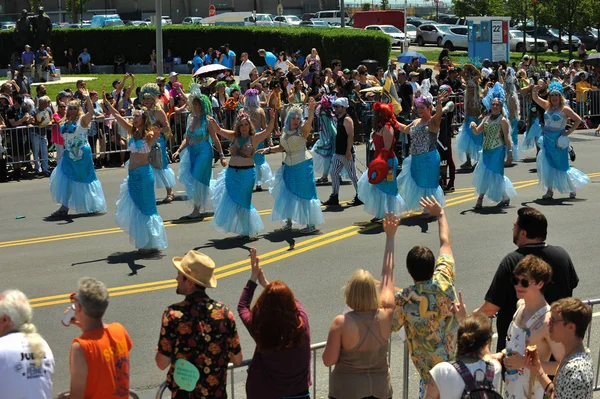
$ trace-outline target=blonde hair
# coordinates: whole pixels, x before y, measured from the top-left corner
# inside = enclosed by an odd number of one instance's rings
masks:
[[[354,310],[360,312],[364,312],[377,310],[379,307],[379,296],[374,279],[368,270],[359,269],[353,273],[345,288],[345,301],[348,306]]]
[[[37,368],[41,365],[42,360],[45,356],[45,347],[43,338],[39,335],[35,326],[32,322],[32,309],[25,294],[18,290],[6,290],[0,294],[0,315],[6,315],[11,320],[11,324],[13,328],[24,334],[28,341],[29,346],[34,356],[34,362]]]

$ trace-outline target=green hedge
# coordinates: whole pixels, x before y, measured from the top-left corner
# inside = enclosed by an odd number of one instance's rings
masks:
[[[259,58],[256,51],[260,48],[295,51],[301,49],[305,56],[313,47],[317,48],[324,65],[328,65],[332,59],[341,59],[344,66],[354,67],[365,59],[375,59],[383,66],[389,58],[391,46],[391,38],[383,33],[354,29],[332,28],[328,29],[300,28],[296,27],[282,28],[227,26],[210,27],[206,26],[165,26],[163,30],[163,50],[170,48],[175,56],[182,58],[182,63],[190,60],[196,47],[218,49],[223,43],[229,43],[232,49],[238,56],[246,50],[255,63]],[[155,46],[155,31],[153,27],[125,27],[121,28],[87,29],[54,29],[50,44],[58,65],[64,65],[64,51],[72,47],[77,56],[85,46],[89,49],[93,63],[99,65],[113,64],[114,54],[122,52],[129,64],[149,64],[149,54]],[[1,31],[0,36],[0,43],[11,43],[11,32]],[[0,54],[0,64],[7,65],[10,56],[9,52],[3,50]]]

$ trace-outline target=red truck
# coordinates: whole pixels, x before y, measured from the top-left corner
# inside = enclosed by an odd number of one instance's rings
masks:
[[[367,26],[372,25],[392,25],[404,32],[404,11],[400,10],[386,10],[382,11],[358,11],[353,14],[353,27],[363,29]]]

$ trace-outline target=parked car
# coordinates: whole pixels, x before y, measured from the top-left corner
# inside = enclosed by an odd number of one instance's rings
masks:
[[[509,41],[510,51],[523,52],[530,52],[535,51],[535,38],[534,38],[527,34],[525,34],[525,43],[523,40],[523,32],[519,30],[509,30]],[[537,48],[538,52],[546,52],[548,49],[548,41],[538,38],[537,43]]]
[[[454,15],[440,15],[437,22],[444,24],[455,25],[465,25],[466,27],[467,23],[466,18],[461,18]]]
[[[124,24],[127,26],[150,26],[150,24],[148,22],[144,21],[128,21]]]
[[[119,26],[125,26],[122,20],[118,14],[112,14],[110,15],[93,15],[91,22],[91,27],[95,28],[99,28]]]
[[[16,24],[14,23],[1,23],[0,26],[0,30],[13,30],[16,28]]]
[[[314,13],[304,13],[303,15],[302,13],[301,20],[304,21],[308,21],[316,17]]]
[[[327,22],[315,19],[312,19],[308,21],[301,21],[299,25],[300,27],[319,28],[330,28],[330,26]]]
[[[445,25],[429,22],[431,23],[423,24],[417,27],[417,43],[419,46],[423,46],[426,44],[435,44],[440,47],[442,46],[442,42],[445,32],[450,25]]]
[[[330,27],[335,28],[341,28],[341,22],[330,22],[329,25]],[[346,24],[345,27],[347,29],[354,29],[354,27],[349,23],[350,24]]]
[[[468,49],[468,28],[465,26],[452,26],[448,25],[447,28],[443,28],[444,32],[445,32],[441,42],[442,47],[448,49],[449,51],[453,51],[456,49]]]
[[[183,19],[182,24],[185,25],[201,25],[202,23],[202,17],[187,17]]]
[[[416,26],[409,23],[407,23],[405,33],[407,34],[410,41],[410,43],[416,43],[417,32],[417,28]]]
[[[277,16],[273,18],[275,25],[277,26],[281,25],[282,26],[299,26],[299,25],[302,20],[298,17],[294,15],[285,15],[281,16]]]
[[[594,31],[590,29],[584,29],[586,30],[576,31],[575,34],[585,46],[587,50],[589,50],[596,49],[598,45],[598,38]]]
[[[432,21],[417,17],[412,16],[406,18],[406,22],[413,25],[418,28],[421,25],[427,23],[431,23]]]
[[[543,26],[538,26],[537,29],[532,26],[525,26],[524,30],[528,34],[533,37],[537,32],[537,38],[545,40],[547,43],[549,48],[554,52],[558,52],[559,50],[568,49],[569,45],[569,41],[568,36],[563,34],[560,39],[557,30]],[[572,41],[572,45],[575,50],[581,42],[577,37],[573,36]],[[523,28],[519,29],[523,31]]]
[[[403,32],[395,26],[389,25],[370,25],[364,28],[364,30],[379,31],[388,35],[392,38],[392,45],[397,46],[401,44],[405,40],[405,36]]]
[[[315,14],[314,19],[315,19],[329,23],[330,22],[341,22],[341,16],[339,8],[338,10],[319,11]],[[345,23],[348,24],[350,18],[347,12],[344,12]]]

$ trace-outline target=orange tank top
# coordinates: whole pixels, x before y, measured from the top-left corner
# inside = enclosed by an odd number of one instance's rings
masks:
[[[84,399],[125,399],[129,397],[129,383],[130,367],[129,352],[132,347],[132,342],[125,328],[120,323],[112,323],[103,328],[84,332],[79,338],[73,340],[80,344],[83,350],[88,368],[88,373]]]

